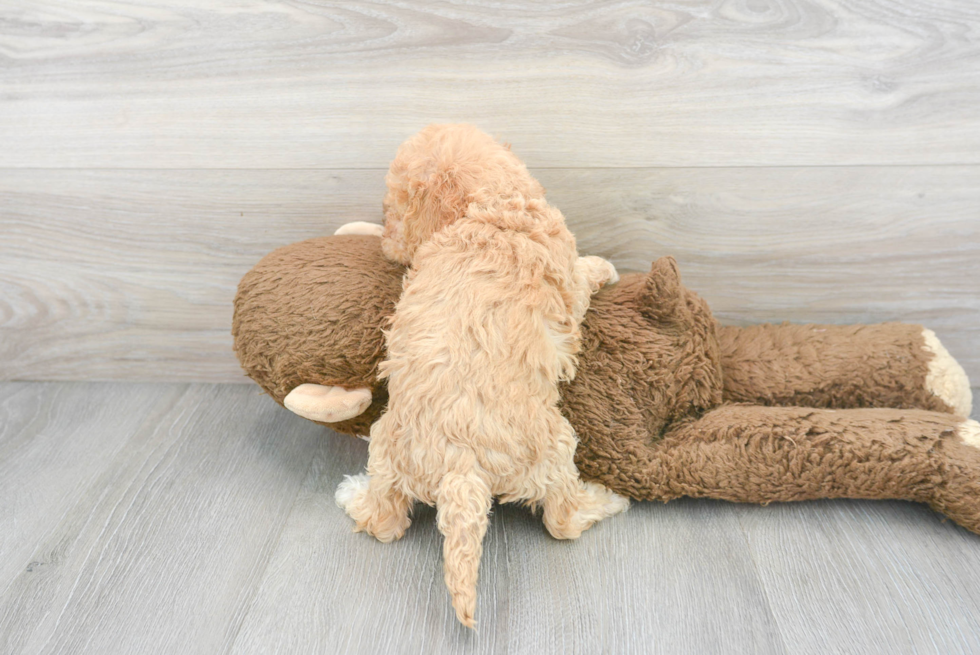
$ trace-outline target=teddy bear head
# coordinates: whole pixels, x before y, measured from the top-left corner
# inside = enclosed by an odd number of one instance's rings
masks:
[[[242,278],[236,298],[233,331],[235,350],[244,371],[281,405],[291,390],[303,383],[371,390],[372,402],[363,413],[351,419],[327,425],[340,433],[366,435],[387,404],[387,392],[376,371],[384,356],[383,330],[400,296],[405,268],[384,258],[378,236],[348,235],[313,239],[285,246],[269,254]],[[624,274],[619,283],[599,290],[582,326],[582,348],[577,375],[562,387],[563,409],[581,438],[596,444],[628,434],[641,441],[656,438],[667,423],[720,403],[722,386],[715,323],[704,301],[682,286],[675,260],[669,256],[655,261],[648,273]]]

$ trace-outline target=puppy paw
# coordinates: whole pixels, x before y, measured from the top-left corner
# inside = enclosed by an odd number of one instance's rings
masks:
[[[600,518],[606,518],[625,511],[629,508],[630,501],[627,497],[620,495],[597,483],[584,483],[587,489],[598,507]]]
[[[609,271],[609,275],[604,284],[614,284],[619,282],[620,278],[618,272],[613,264],[607,260],[603,260],[608,267]]]
[[[366,494],[369,486],[369,476],[365,474],[351,476],[344,476],[344,480],[340,484],[335,493],[335,501],[338,506],[343,509],[350,515],[350,508],[354,506],[356,502]]]
[[[333,235],[361,235],[382,236],[383,230],[383,226],[379,224],[370,223],[363,221],[354,221],[346,224],[337,229]]]
[[[606,284],[613,284],[619,281],[619,275],[614,265],[610,262],[600,257],[594,256],[585,256],[578,259],[576,265],[582,272],[593,288],[598,288]]]
[[[575,509],[565,514],[558,512],[549,518],[546,507],[545,525],[553,537],[557,539],[575,539],[597,522],[603,519],[625,511],[629,506],[630,502],[628,498],[617,494],[596,483],[584,483],[580,494]]]
[[[386,543],[400,539],[411,524],[411,520],[408,515],[411,501],[398,491],[383,494],[371,489],[370,477],[365,474],[353,476],[346,476],[335,493],[335,501],[355,522],[354,532],[366,532],[380,541]]]

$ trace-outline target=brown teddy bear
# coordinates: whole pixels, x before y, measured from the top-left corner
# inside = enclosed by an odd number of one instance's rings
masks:
[[[744,328],[718,326],[705,302],[681,284],[676,262],[667,256],[654,262],[648,274],[624,274],[620,282],[597,292],[582,327],[582,346],[576,378],[562,387],[562,409],[580,438],[576,458],[582,477],[637,499],[665,501],[685,495],[755,503],[841,497],[904,499],[927,503],[973,532],[980,533],[980,424],[967,418],[971,410],[970,384],[964,372],[929,329],[897,323],[860,326],[804,325],[762,325]],[[247,374],[278,402],[341,433],[364,435],[384,409],[388,394],[375,375],[384,355],[383,328],[401,292],[402,267],[383,258],[377,236],[343,235],[309,240],[283,247],[266,256],[241,281],[236,298],[233,331],[236,353]]]

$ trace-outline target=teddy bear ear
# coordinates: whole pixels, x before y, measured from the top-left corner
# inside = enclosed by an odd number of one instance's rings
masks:
[[[676,320],[684,312],[685,306],[679,269],[676,260],[670,256],[666,256],[654,261],[642,287],[642,312],[647,316],[656,320]]]

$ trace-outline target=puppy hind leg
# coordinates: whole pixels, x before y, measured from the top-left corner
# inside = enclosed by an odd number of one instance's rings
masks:
[[[493,501],[489,484],[470,467],[462,470],[458,469],[445,475],[440,482],[437,497],[437,527],[444,537],[444,576],[458,620],[469,628],[475,628],[476,590],[479,565],[482,554],[482,544],[488,525],[488,515]]]
[[[400,539],[411,523],[409,515],[412,504],[412,499],[380,476],[359,475],[346,477],[338,487],[335,497],[336,502],[355,522],[354,532],[364,531],[385,543]]]
[[[544,523],[550,534],[557,539],[576,539],[597,521],[624,511],[629,507],[629,500],[597,484],[580,480],[573,463],[556,472],[553,483],[547,490],[543,503],[544,508],[543,517]]]

